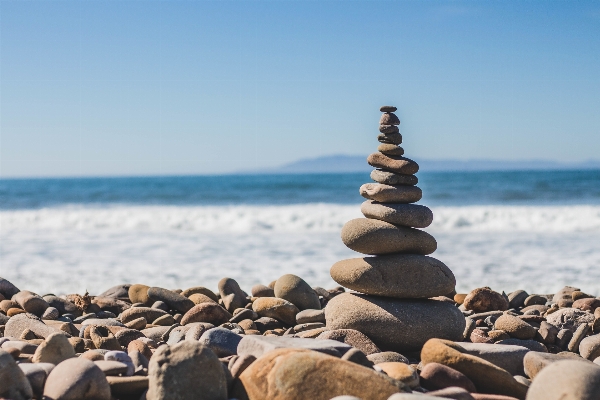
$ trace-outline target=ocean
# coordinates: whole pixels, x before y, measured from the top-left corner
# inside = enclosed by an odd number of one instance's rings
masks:
[[[368,173],[335,174],[239,175],[163,177],[39,179],[0,179],[0,275],[18,286],[41,294],[98,293],[118,283],[142,283],[169,288],[183,288],[201,285],[215,289],[219,279],[226,276],[235,278],[246,291],[255,283],[266,284],[285,273],[297,274],[314,286],[332,287],[336,285],[329,275],[329,266],[341,259],[361,256],[343,245],[339,235],[344,222],[361,216],[360,205],[364,199],[357,192],[361,184],[371,182]],[[418,176],[424,195],[420,203],[433,209],[434,223],[426,230],[437,238],[439,248],[433,255],[452,269],[457,279],[457,290],[463,291],[486,285],[498,291],[526,290],[532,293],[551,293],[566,285],[574,285],[591,294],[600,295],[600,170],[579,171],[435,172],[420,172]]]

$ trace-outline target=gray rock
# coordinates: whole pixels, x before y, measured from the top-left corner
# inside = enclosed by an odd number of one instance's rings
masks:
[[[546,321],[560,329],[566,329],[570,330],[574,333],[581,324],[585,324],[593,322],[594,318],[593,314],[573,308],[563,308],[552,313],[546,317]]]
[[[0,294],[6,299],[10,299],[20,291],[18,288],[9,281],[5,279],[0,277]]]
[[[459,400],[475,400],[475,398],[466,390],[462,388],[458,387],[448,387],[443,389],[432,391],[427,393],[427,396],[432,396],[439,399],[439,398]]]
[[[134,366],[131,363],[131,367],[127,364],[122,362],[111,360],[110,361],[104,360],[93,361],[97,367],[101,369],[103,373],[107,376],[117,376],[122,374],[127,376],[128,371]]]
[[[583,360],[581,357],[571,352],[561,352],[557,354],[553,354],[540,352],[530,351],[525,356],[523,359],[524,372],[530,379],[534,379],[541,370],[554,362],[571,359],[578,360]]]
[[[290,302],[296,306],[299,310],[312,309],[320,309],[321,307],[319,297],[309,284],[299,277],[292,274],[286,274],[277,279],[274,288],[275,297],[281,298]]]
[[[379,125],[379,132],[384,133],[388,133],[386,134],[393,133],[398,133],[399,131],[399,127],[395,125]]]
[[[227,380],[222,364],[214,353],[208,348],[197,342],[184,341],[172,346],[162,346],[155,352],[150,361],[148,374],[149,378],[149,387],[146,397],[153,400],[186,400],[193,396],[201,395],[203,399],[212,400],[227,400]]]
[[[233,317],[228,321],[232,323],[237,323],[243,320],[248,319],[254,320],[258,318],[258,314],[256,314],[253,310],[244,308],[240,308],[242,309],[237,309],[234,313]]]
[[[127,366],[127,370],[123,372],[119,372],[124,376],[132,376],[135,370],[135,366],[132,359],[126,352],[122,351],[108,351],[104,356],[104,361],[113,361],[122,363]]]
[[[39,346],[25,341],[17,340],[11,340],[7,338],[2,338],[8,340],[3,341],[0,347],[4,348],[2,349],[14,348],[18,349],[22,354],[34,354]]]
[[[251,291],[252,297],[275,297],[274,291],[273,288],[260,284],[259,284],[252,286]]]
[[[397,111],[397,107],[393,106],[385,105],[386,106],[381,106],[380,109],[381,112],[389,113],[393,113],[393,112]]]
[[[218,327],[205,331],[202,335],[199,340],[200,343],[209,348],[219,357],[226,357],[237,354],[237,347],[242,338],[243,337],[227,329]]]
[[[572,338],[567,347],[569,351],[574,352],[578,352],[579,348],[581,342],[585,337],[590,329],[589,325],[587,324],[581,324],[576,330],[574,333]]]
[[[403,204],[383,203],[371,200],[368,200],[361,204],[361,211],[366,218],[375,219],[387,222],[396,225],[411,227],[422,228],[429,226],[433,220],[433,213],[429,208],[421,205],[409,204]]]
[[[49,363],[19,363],[18,365],[25,375],[29,382],[33,391],[34,396],[39,399],[41,399],[43,394],[44,385],[49,374],[56,365]]]
[[[57,309],[61,315],[66,314],[72,314],[76,317],[82,316],[82,311],[78,308],[71,302],[65,299],[52,295],[47,295],[42,297],[49,305],[49,306]]]
[[[242,291],[238,283],[234,279],[228,278],[222,278],[218,284],[219,292],[224,305],[225,309],[231,313],[236,309],[243,308],[248,302],[246,298],[246,294]]]
[[[359,218],[348,221],[342,229],[341,234],[342,240],[346,246],[353,250],[364,254],[379,255],[397,253],[403,253],[427,255],[434,252],[437,247],[437,242],[431,235],[423,231],[411,228],[398,226],[382,221],[364,218]]]
[[[391,203],[404,204],[418,202],[422,196],[422,190],[416,186],[399,185],[397,186],[388,185],[377,183],[368,183],[362,185],[359,190],[362,197],[381,203]]]
[[[129,288],[133,285],[129,284],[121,284],[112,287],[108,289],[96,297],[104,297],[116,299],[125,301],[130,302],[129,293]]]
[[[392,254],[374,257],[356,258],[339,261],[332,266],[330,272],[332,278],[338,283],[343,286],[362,293],[397,298],[428,298],[445,295],[453,291],[456,284],[455,277],[449,268],[439,260],[426,256],[410,254]]]
[[[10,320],[6,323],[4,335],[7,337],[19,338],[26,329],[28,329],[38,337],[46,339],[50,335],[57,332],[61,333],[71,338],[71,335],[47,325],[39,318],[32,314],[26,313],[21,313],[10,318]]]
[[[529,349],[521,346],[513,345],[509,345],[477,343],[460,342],[460,346],[465,349],[466,353],[479,357],[507,371],[513,375],[523,375],[523,360],[526,354],[530,352]]]
[[[111,392],[110,387],[102,370],[91,361],[83,358],[73,358],[64,361],[57,365],[48,376],[43,391],[44,398],[67,400],[95,399],[94,400],[111,400]]]
[[[371,172],[370,177],[375,181],[379,183],[390,185],[416,185],[418,182],[418,178],[414,175],[398,174],[381,169],[376,169]]]
[[[52,307],[48,307],[41,316],[42,320],[56,320],[60,315],[59,311],[56,308]]]
[[[565,329],[561,329],[557,334],[556,340],[555,341],[555,345],[564,350],[566,350],[573,336],[573,332],[571,330]]]
[[[377,140],[381,143],[385,144],[389,144],[398,145],[402,143],[402,135],[398,132],[394,132],[392,133],[381,133],[377,136]]]
[[[249,335],[243,337],[238,346],[237,353],[240,357],[247,356],[253,356],[258,358],[264,354],[276,349],[286,348],[297,349],[305,349],[312,350],[332,355],[339,357],[349,350],[352,346],[333,340],[318,340],[285,336],[280,337],[276,336],[267,336]]]
[[[192,308],[195,304],[191,300],[184,296],[180,294],[173,291],[158,287],[152,287],[148,289],[147,294],[150,300],[155,301],[162,301],[168,305],[170,309],[175,310],[183,314]]]
[[[600,367],[591,363],[574,360],[556,361],[541,370],[533,381],[527,393],[526,400],[597,400],[600,392]]]
[[[320,322],[325,323],[325,314],[324,310],[320,309],[306,309],[299,312],[296,316],[296,322],[299,324],[311,323]]]
[[[195,323],[188,324],[189,328],[185,333],[185,340],[194,341],[198,341],[204,332],[215,327],[213,324],[199,322]]]
[[[527,340],[534,338],[537,332],[535,328],[526,322],[519,318],[509,314],[504,314],[499,316],[494,323],[495,329],[502,330],[512,337],[514,338]]]
[[[41,317],[46,309],[50,306],[43,298],[36,294],[32,292],[28,291],[21,291],[13,296],[12,300],[16,302],[26,311],[39,317]]]
[[[600,335],[596,334],[596,335],[589,336],[581,340],[579,347],[579,352],[582,357],[589,360],[594,360],[600,356]]]
[[[380,349],[365,335],[357,330],[349,329],[339,329],[335,330],[325,331],[318,336],[318,339],[326,339],[335,340],[347,344],[360,350],[366,355],[368,355],[380,352]]]
[[[534,305],[544,305],[546,304],[548,300],[543,296],[537,295],[529,295],[525,300],[523,306],[528,307]]]
[[[386,112],[381,116],[380,121],[380,125],[399,125],[400,121],[398,117],[392,112]]]
[[[565,286],[554,295],[552,299],[552,303],[556,303],[562,307],[569,307],[573,304],[572,294],[574,291],[578,291],[581,289],[569,286]]]
[[[343,355],[340,359],[348,361],[370,368],[373,368],[374,364],[367,358],[366,354],[357,348],[353,347],[345,353]]]
[[[535,340],[525,340],[512,338],[508,339],[500,340],[494,344],[501,345],[511,345],[525,347],[531,351],[544,352],[548,352],[547,347],[543,344]]]
[[[327,326],[330,330],[339,329],[354,329],[363,333],[371,339],[380,349],[400,352],[419,350],[426,341],[432,338],[438,338],[456,341],[461,339],[465,326],[465,320],[460,310],[450,303],[432,300],[413,300],[393,299],[350,293],[343,293],[330,300],[325,310]]]
[[[7,352],[3,350],[0,350],[0,398],[4,398],[14,400],[28,400],[32,398],[33,394],[32,388],[29,381],[23,372],[18,366],[12,356]],[[9,282],[0,278],[0,289],[2,289],[3,282]]]
[[[513,308],[515,309],[523,307],[525,299],[527,299],[529,295],[526,291],[522,290],[517,290],[513,292],[511,292],[508,296],[509,304],[509,308]]]
[[[142,317],[146,319],[150,323],[151,323],[161,316],[168,315],[168,313],[162,310],[148,307],[131,307],[123,312],[120,317],[123,324],[125,324],[129,322]]]
[[[383,352],[375,353],[367,355],[367,358],[376,365],[381,363],[388,362],[401,362],[406,364],[410,364],[410,361],[406,357],[399,353],[388,351]]]
[[[382,153],[389,156],[402,156],[404,153],[404,149],[398,145],[386,143],[382,143],[378,146],[377,150]]]
[[[387,171],[405,175],[412,175],[418,172],[419,168],[418,164],[414,161],[410,159],[402,157],[390,157],[378,152],[368,156],[367,161],[372,167],[383,169]]]

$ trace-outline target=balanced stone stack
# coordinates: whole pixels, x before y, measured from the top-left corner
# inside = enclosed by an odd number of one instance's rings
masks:
[[[422,190],[416,186],[418,180],[415,175],[420,167],[415,161],[403,157],[402,138],[398,126],[401,122],[395,114],[396,107],[385,106],[380,109],[383,113],[380,122],[378,140],[378,151],[367,158],[368,163],[375,168],[370,177],[377,183],[368,183],[360,186],[360,194],[367,199],[360,208],[365,217],[352,220],[346,223],[341,232],[343,243],[351,249],[373,257],[356,258],[340,261],[333,265],[330,272],[333,279],[339,284],[360,293],[344,293],[331,300],[326,309],[327,328],[332,329],[355,329],[365,334],[382,349],[402,352],[419,350],[429,338],[461,340],[466,321],[459,309],[451,302],[430,298],[452,295],[456,282],[452,271],[440,261],[427,255],[436,251],[437,243],[433,236],[417,228],[424,228],[430,225],[433,219],[432,211],[425,206],[413,204],[422,198]]]

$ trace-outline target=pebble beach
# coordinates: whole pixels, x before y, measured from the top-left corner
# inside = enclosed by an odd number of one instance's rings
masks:
[[[0,278],[0,398],[16,400],[27,399],[153,400],[157,399],[262,400],[420,400],[448,399],[465,400],[600,400],[600,299],[593,295],[599,283],[583,280],[550,292],[530,281],[517,288],[513,279],[509,288],[498,285],[502,280],[461,283],[443,256],[452,250],[437,251],[441,243],[435,238],[434,211],[424,204],[415,204],[424,197],[417,178],[418,162],[406,157],[395,106],[382,106],[377,151],[368,156],[372,181],[357,188],[365,201],[341,227],[341,241],[346,248],[323,275],[281,272],[277,279],[248,286],[246,279],[217,268],[210,273],[219,276],[217,285],[200,286],[192,276],[180,288],[150,283],[141,274],[134,283],[121,283],[108,289],[65,294],[59,290],[37,293],[13,278]]]

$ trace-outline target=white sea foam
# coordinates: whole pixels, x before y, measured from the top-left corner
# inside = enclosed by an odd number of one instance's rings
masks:
[[[35,210],[0,210],[0,275],[22,287],[40,292],[80,292],[87,289],[95,293],[117,283],[138,282],[166,287],[185,287],[196,285],[215,286],[222,276],[234,277],[245,289],[258,282],[266,283],[287,272],[300,275],[313,285],[330,286],[335,284],[329,276],[329,267],[340,259],[361,256],[343,246],[338,233],[347,220],[361,216],[358,205],[306,204],[283,206],[221,206],[200,207],[152,206],[66,207]],[[435,219],[428,231],[438,239],[438,250],[432,255],[447,264],[455,273],[460,291],[487,284],[498,290],[524,289],[538,292],[551,292],[566,284],[580,285],[585,291],[600,294],[600,206],[478,206],[433,208]]]

